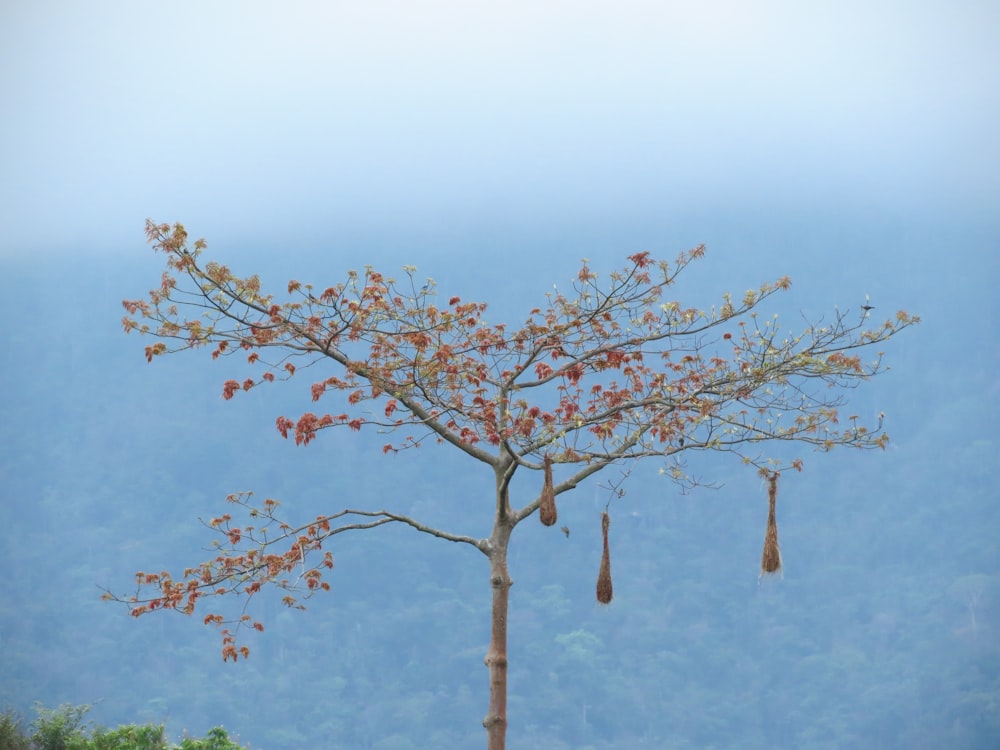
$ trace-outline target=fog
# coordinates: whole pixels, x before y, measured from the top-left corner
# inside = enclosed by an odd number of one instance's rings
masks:
[[[126,247],[140,237],[142,219],[182,220],[197,234],[219,239],[319,242],[339,237],[442,242],[461,238],[466,247],[499,228],[539,235],[583,229],[650,243],[678,227],[697,227],[705,241],[722,218],[885,217],[904,221],[927,214],[964,222],[989,220],[998,199],[998,10],[994,3],[740,3],[419,3],[210,3],[8,3],[0,14],[0,83],[5,113],[1,124],[3,253]]]

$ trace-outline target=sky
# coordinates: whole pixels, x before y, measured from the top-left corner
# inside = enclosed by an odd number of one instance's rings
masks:
[[[129,252],[142,243],[143,220],[183,221],[194,234],[222,244],[341,243],[365,252],[382,245],[474,249],[497,236],[556,245],[583,237],[621,245],[621,256],[655,240],[675,249],[719,236],[727,220],[748,228],[756,220],[835,226],[861,217],[905,224],[935,214],[960,223],[993,225],[1000,194],[1000,88],[1000,6],[993,2],[553,2],[172,2],[12,0],[0,8],[0,257]]]

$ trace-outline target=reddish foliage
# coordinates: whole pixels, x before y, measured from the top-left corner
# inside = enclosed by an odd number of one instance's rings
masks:
[[[680,272],[705,252],[697,246],[669,264],[641,251],[628,257],[628,264],[605,277],[583,262],[568,294],[556,291],[518,327],[485,322],[486,304],[450,296],[445,307],[435,305],[432,284],[424,286],[411,275],[400,283],[368,267],[312,297],[311,286],[290,280],[285,302],[263,292],[256,276],[239,278],[225,265],[202,261],[203,240],[189,246],[184,227],[147,223],[147,238],[167,259],[167,270],[147,300],[126,300],[123,327],[161,338],[145,350],[147,361],[170,351],[208,347],[213,359],[247,351],[246,366],[259,369],[257,379],[242,374],[224,381],[222,395],[228,402],[238,391],[293,378],[299,366],[327,370],[309,389],[312,402],[340,393],[346,413],[276,418],[277,432],[306,446],[328,427],[399,432],[405,437],[383,446],[384,454],[416,446],[429,439],[452,445],[480,461],[512,470],[551,471],[551,460],[567,473],[563,489],[607,466],[641,457],[666,457],[673,477],[685,477],[678,456],[683,450],[708,448],[737,453],[756,466],[767,465],[757,446],[767,439],[793,440],[826,449],[834,446],[885,447],[883,425],[838,427],[836,400],[825,396],[827,386],[847,386],[883,371],[880,362],[864,363],[857,350],[883,341],[919,320],[905,312],[873,329],[845,314],[788,337],[755,313],[764,301],[792,284],[786,276],[708,310],[686,307],[664,296]],[[254,526],[234,527],[227,513],[209,524],[224,537],[219,556],[187,571],[178,583],[166,573],[139,575],[137,585],[154,593],[130,600],[133,615],[166,608],[190,613],[203,596],[235,594],[251,597],[268,584],[307,594],[328,588],[319,571],[333,566],[329,552],[312,568],[306,561],[335,532],[328,516],[299,528],[276,520],[274,500],[252,509],[245,494],[232,500],[248,507]],[[230,630],[223,629],[223,659],[247,657]],[[539,508],[537,498],[512,516],[519,521]],[[281,601],[289,607],[302,607],[291,593]],[[739,317],[737,334],[721,331]],[[197,308],[197,316],[182,316],[184,306]],[[225,622],[211,614],[205,621],[219,626]]]

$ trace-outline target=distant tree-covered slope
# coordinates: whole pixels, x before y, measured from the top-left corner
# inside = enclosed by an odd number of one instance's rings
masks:
[[[329,476],[386,506],[449,514],[482,487],[435,455],[440,474],[428,474],[419,454],[392,456],[354,440],[298,451],[274,436],[273,418],[284,406],[269,396],[250,408],[226,409],[212,374],[164,364],[152,370],[119,334],[119,299],[134,290],[136,278],[69,261],[59,270],[4,266],[0,271],[4,318],[19,321],[3,330],[4,393],[0,403],[2,498],[0,505],[0,703],[29,714],[32,703],[97,703],[92,715],[103,724],[165,721],[170,737],[226,725],[254,747],[473,748],[481,745],[483,658],[489,625],[480,618],[486,569],[477,555],[433,544],[402,529],[336,544],[332,594],[311,601],[320,618],[274,608],[247,664],[222,664],[214,634],[186,617],[132,623],[120,610],[99,602],[100,586],[128,587],[127,570],[177,565],[211,541],[195,516],[230,491],[251,488],[305,511],[331,503]],[[899,427],[885,456],[828,457],[783,483],[778,506],[785,578],[757,583],[757,568],[766,515],[766,490],[735,466],[704,467],[703,476],[725,486],[683,496],[651,472],[634,474],[611,512],[616,599],[608,610],[592,603],[600,546],[599,513],[609,494],[595,485],[560,510],[571,535],[549,535],[519,547],[510,564],[518,596],[512,611],[511,746],[522,748],[868,748],[995,747],[1000,734],[996,708],[1000,699],[1000,569],[992,414],[998,395],[992,373],[973,357],[966,366],[931,363],[896,380],[886,408]],[[42,289],[62,300],[29,325]],[[138,424],[164,424],[161,436],[137,440]],[[107,304],[83,305],[85,287],[101,289]],[[931,349],[950,351],[945,338],[927,343]],[[470,515],[468,534],[486,533]],[[280,460],[256,461],[258,449]]]

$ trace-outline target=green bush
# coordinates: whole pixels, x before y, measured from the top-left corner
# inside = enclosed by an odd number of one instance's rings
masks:
[[[8,710],[0,714],[0,750],[32,750],[30,741],[23,726],[21,718],[13,711]]]
[[[197,739],[185,738],[179,747],[180,750],[243,750],[243,748],[230,740],[226,731],[219,726],[210,730],[204,739]]]
[[[113,730],[100,729],[96,730],[87,746],[88,750],[167,750],[167,744],[165,738],[163,725],[146,725],[142,726],[126,725]]]
[[[179,746],[166,743],[164,725],[124,725],[112,730],[99,727],[88,727],[83,719],[92,707],[88,705],[78,706],[64,705],[52,710],[39,706],[35,707],[39,717],[26,728],[17,712],[9,710],[0,713],[0,750],[247,750],[231,740],[225,730],[220,727],[210,729],[204,738],[184,738]]]
[[[32,723],[31,743],[36,750],[88,750],[88,743],[84,726],[84,717],[91,709],[90,705],[74,706],[66,704],[56,709],[48,709],[41,706],[35,707],[39,717]]]

